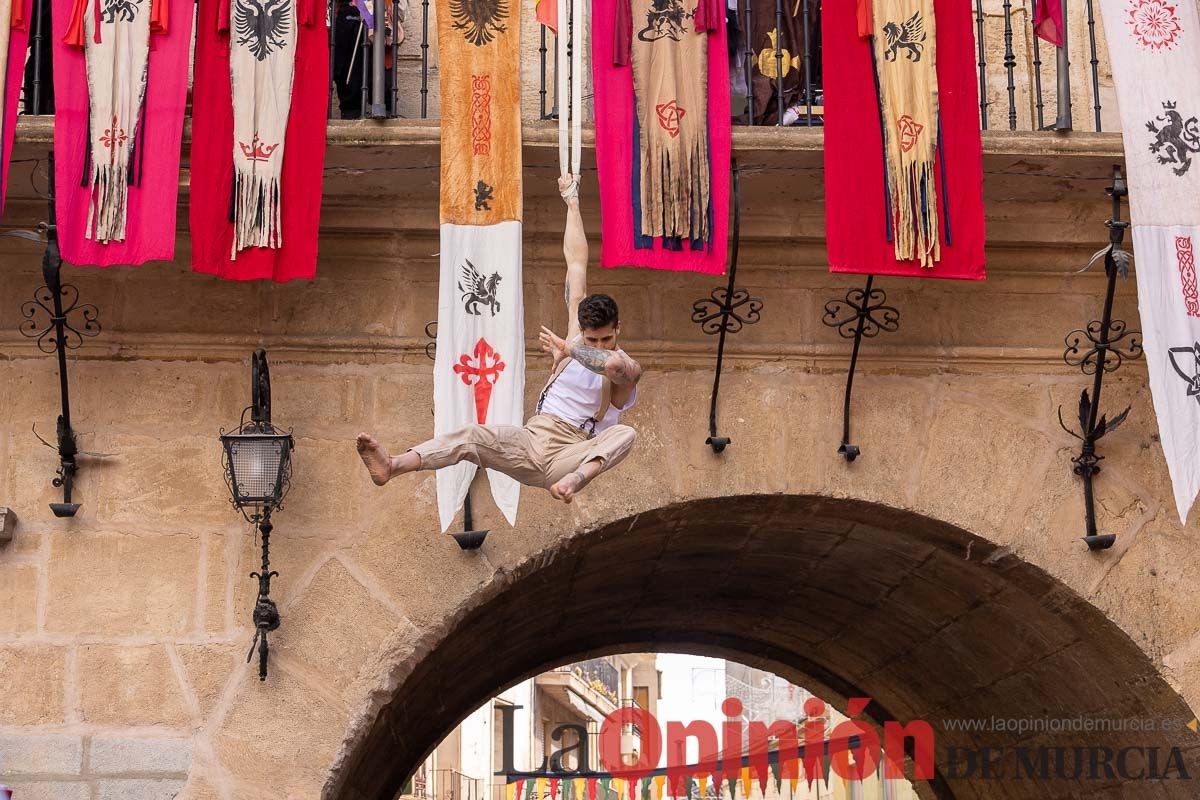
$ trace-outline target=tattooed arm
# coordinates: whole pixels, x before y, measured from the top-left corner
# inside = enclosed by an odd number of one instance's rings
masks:
[[[581,338],[576,338],[569,343],[568,351],[571,356],[588,370],[606,377],[613,383],[614,387],[631,389],[640,379],[642,372],[641,365],[622,351],[593,348],[584,344]],[[625,404],[617,402],[616,391],[614,391],[614,403],[621,407]],[[628,398],[628,392],[622,392],[624,399]]]
[[[613,384],[611,403],[619,409],[625,409],[628,405],[634,390],[642,375],[643,370],[640,364],[622,351],[595,348],[585,345],[580,335],[568,342],[559,337],[544,325],[539,335],[543,351],[553,354],[556,366],[565,356],[573,358],[590,371],[607,377]]]

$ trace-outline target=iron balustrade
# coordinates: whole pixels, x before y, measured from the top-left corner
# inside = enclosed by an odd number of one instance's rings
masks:
[[[619,707],[623,709],[631,709],[649,711],[634,699],[625,699],[620,701]],[[623,727],[623,732],[627,732],[640,739],[642,732],[641,726],[636,722],[631,722]]]
[[[473,778],[458,770],[452,769],[437,769],[433,770],[432,790],[428,796],[435,800],[483,800],[483,780],[479,778]]]
[[[1038,40],[1032,30],[1032,0],[1004,0],[996,13],[986,11],[982,0],[972,3],[980,99],[980,127],[986,131],[999,122],[1010,130],[1064,130],[1073,128],[1071,59],[1087,66],[1091,120],[1078,120],[1082,128],[1102,131],[1101,75],[1105,72],[1097,42],[1095,0],[1068,0],[1067,9],[1078,8],[1075,37],[1066,29],[1061,50]],[[437,95],[436,58],[431,55],[434,7],[430,0],[376,0],[375,28],[369,33],[353,0],[327,0],[330,72],[328,118],[437,118],[430,95]],[[734,70],[737,83],[745,86],[747,97],[734,97],[734,124],[753,125],[765,109],[756,109],[750,89],[755,72],[767,75],[775,87],[769,105],[777,110],[785,93],[784,79],[793,69],[802,77],[795,98],[783,114],[774,113],[775,125],[818,126],[823,124],[820,23],[816,4],[777,1],[769,10],[779,23],[784,13],[799,14],[803,51],[799,58],[788,52],[781,36],[759,43],[744,35],[738,43],[739,63]],[[50,0],[34,0],[34,12],[20,108],[23,114],[53,114]],[[545,120],[557,118],[557,97],[552,89],[558,36],[538,25],[538,77],[536,115]],[[736,13],[739,32],[753,31],[754,10],[748,4]],[[988,43],[1002,42],[1001,63],[988,62]],[[1048,125],[1045,118],[1051,103],[1055,115]],[[1043,54],[1048,47],[1057,52],[1052,59]],[[527,15],[532,16],[532,2],[525,2]],[[995,113],[998,105],[1007,113]]]

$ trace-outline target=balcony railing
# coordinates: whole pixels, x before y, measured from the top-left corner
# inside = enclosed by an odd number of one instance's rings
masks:
[[[473,778],[457,770],[451,769],[438,769],[433,772],[432,788],[428,796],[433,800],[483,800],[482,794],[484,787],[483,779]]]
[[[620,703],[619,692],[619,672],[615,666],[606,659],[592,659],[556,668],[553,672],[573,674],[593,690],[605,697],[615,704]]]
[[[640,724],[632,722],[623,727],[623,733],[628,733],[636,737],[640,738],[642,733]],[[635,700],[627,699],[620,702],[621,708],[636,709],[646,710]]]
[[[1111,88],[1106,56],[1097,43],[1095,0],[1064,0],[1068,32],[1063,50],[1040,41],[1032,31],[1032,0],[967,0],[973,4],[982,129],[1064,130],[1075,126],[1094,131],[1103,130],[1102,99]],[[377,14],[375,31],[367,32],[353,0],[328,0],[330,81],[329,118],[437,118],[436,28],[432,0],[374,0],[387,14]],[[786,57],[782,40],[776,37],[772,50],[761,42],[742,41],[732,81],[748,90],[734,96],[734,124],[752,124],[763,119],[763,109],[756,109],[750,88],[758,64],[766,64],[775,88],[767,105],[777,109],[786,93],[793,94],[782,114],[771,115],[776,125],[820,126],[823,121],[819,3],[774,0],[777,21],[794,4],[801,12],[800,29],[806,45],[798,64]],[[52,69],[50,54],[50,0],[37,0],[22,95],[23,114],[53,114]],[[533,22],[533,0],[524,0],[526,23],[522,35],[537,35],[539,59],[536,88],[526,83],[525,118],[555,119],[557,115],[554,72],[556,47],[571,45],[568,31],[560,38]],[[744,1],[738,13],[738,30],[752,32],[753,12]],[[796,69],[800,86],[785,90],[784,74]]]

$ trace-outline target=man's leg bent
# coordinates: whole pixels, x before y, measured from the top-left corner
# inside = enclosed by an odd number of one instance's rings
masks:
[[[636,440],[636,432],[631,426],[617,425],[606,430],[594,438],[569,447],[556,457],[548,469],[546,486],[556,498],[568,502],[597,476],[611,469],[625,459]]]

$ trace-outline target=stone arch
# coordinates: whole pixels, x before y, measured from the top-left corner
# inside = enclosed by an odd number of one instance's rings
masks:
[[[992,542],[930,517],[860,500],[794,495],[745,495],[683,502],[610,522],[594,530],[565,538],[496,579],[455,617],[402,649],[370,712],[363,715],[345,742],[324,791],[326,800],[389,800],[414,768],[463,717],[503,686],[585,655],[624,650],[669,649],[724,656],[771,669],[824,692],[837,704],[854,695],[873,698],[868,712],[874,721],[925,719],[935,728],[939,766],[949,749],[1014,744],[1011,736],[951,729],[945,719],[1123,717],[1187,720],[1194,715],[1140,647],[1106,615],[1057,579]],[[940,773],[920,791],[935,798],[1123,797],[1120,780],[999,782]],[[1188,730],[1170,731],[1040,732],[1020,740],[1025,746],[1195,748]],[[1190,783],[1171,781],[1141,783],[1138,797],[1191,797]],[[1011,771],[1016,757],[1010,752],[999,763]]]

